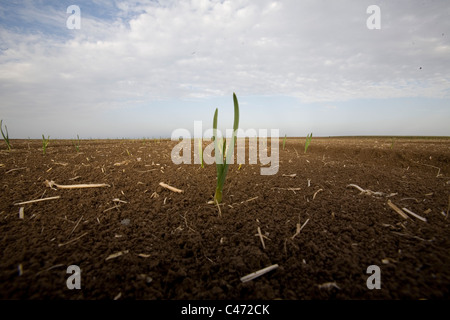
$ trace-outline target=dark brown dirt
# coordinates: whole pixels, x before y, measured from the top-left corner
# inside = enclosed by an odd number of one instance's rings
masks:
[[[224,188],[224,200],[219,217],[218,208],[208,203],[215,189],[215,166],[174,165],[169,156],[176,142],[152,140],[83,140],[78,154],[70,141],[51,141],[44,156],[39,141],[12,141],[14,150],[0,152],[1,201],[0,206],[0,299],[191,299],[198,300],[251,299],[316,300],[335,299],[448,299],[450,286],[450,243],[448,214],[450,179],[450,139],[397,139],[392,148],[390,138],[315,138],[305,155],[303,139],[288,139],[285,151],[280,146],[280,170],[275,176],[260,176],[260,165],[231,165]],[[110,188],[72,189],[50,189],[44,185],[44,180],[54,180],[57,184],[108,183]],[[70,264],[81,267],[81,289],[68,290],[66,284]],[[378,265],[381,271],[381,289],[367,289],[369,265]],[[389,200],[426,218],[427,223],[412,217],[405,220],[386,204]],[[280,265],[277,269],[250,282],[242,283],[240,277],[273,264]],[[18,202],[60,195],[60,199],[24,205],[24,219],[20,219]],[[348,184],[387,194],[380,196],[362,194]],[[161,188],[158,182],[164,182],[185,191],[180,194]],[[265,250],[257,234],[258,226],[265,237]],[[302,225],[309,221],[293,240],[297,224]],[[117,252],[125,253],[115,258],[106,259]],[[327,289],[320,285],[336,283]]]

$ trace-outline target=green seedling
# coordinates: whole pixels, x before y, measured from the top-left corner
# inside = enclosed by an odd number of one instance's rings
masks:
[[[307,134],[305,145],[305,150],[304,152],[306,153],[311,141],[312,135],[312,134],[311,132],[308,136]]]
[[[233,132],[230,144],[227,151],[226,144],[226,139],[224,139],[222,144],[223,145],[219,146],[219,139],[217,139],[217,135],[218,109],[216,108],[213,120],[213,129],[214,141],[215,153],[217,176],[217,183],[214,197],[214,201],[217,205],[222,202],[222,195],[224,183],[227,175],[230,161],[234,151],[234,147],[236,142],[236,133],[238,128],[239,122],[239,107],[237,98],[234,92],[233,94],[234,108],[234,119]]]
[[[11,150],[11,146],[12,147],[9,140],[9,136],[6,124],[5,126],[6,136],[4,132],[3,133],[3,128],[2,121],[4,120],[0,120],[0,130],[4,140],[7,145],[8,150]]]
[[[390,148],[392,150],[394,146],[395,140],[395,138],[392,138],[392,140]]]
[[[200,138],[198,141],[199,156],[201,160],[201,168],[204,168],[203,154],[202,145],[202,141]]]
[[[284,151],[285,147],[287,135],[285,135],[283,142],[283,149]]]
[[[42,146],[43,150],[43,154],[45,155],[46,154],[46,150],[49,143],[49,137],[50,137],[49,135],[47,139],[46,140],[44,134],[42,134],[43,148]]]
[[[77,141],[72,141],[75,148],[78,153],[80,150],[80,139],[78,133],[77,136]]]

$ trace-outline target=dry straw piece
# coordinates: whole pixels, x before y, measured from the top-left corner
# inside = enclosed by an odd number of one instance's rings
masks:
[[[64,246],[72,243],[78,240],[88,234],[88,232],[86,232],[84,233],[78,237],[64,243],[62,243],[58,244],[58,247]]]
[[[402,208],[403,210],[416,218],[424,222],[427,222],[427,219],[423,217],[418,215],[411,211],[406,208]]]
[[[258,225],[257,230],[258,234],[257,234],[259,237],[263,247],[264,250],[265,248],[264,238],[261,232],[261,230],[259,226]]]
[[[397,195],[397,193],[392,193],[388,194],[381,192],[375,192],[371,190],[367,189],[364,189],[359,186],[355,184],[350,184],[346,186],[348,187],[346,188],[351,187],[358,189],[361,193],[361,194],[365,194],[373,196],[382,196],[391,197]]]
[[[104,260],[107,261],[111,259],[113,259],[128,253],[130,251],[126,250],[124,251],[120,251],[116,253],[110,255]]]
[[[7,174],[14,171],[19,170],[27,169],[27,167],[20,167],[22,168],[17,168],[11,169],[4,173]]]
[[[59,199],[61,197],[59,196],[55,196],[53,197],[43,198],[34,200],[26,201],[13,204],[16,205],[21,205],[33,203],[44,201],[51,200]]]
[[[319,284],[318,287],[320,289],[326,289],[331,290],[329,289],[335,288],[340,290],[341,288],[335,283],[337,282],[326,282],[328,283]]]
[[[250,281],[263,275],[279,267],[278,263],[270,266],[257,271],[240,278],[241,281],[244,282]]]
[[[45,180],[44,184],[48,187],[51,188],[54,186],[61,189],[68,189],[87,188],[107,187],[110,187],[110,185],[106,184],[86,184],[66,185],[61,185],[57,184],[53,181],[51,181]]]
[[[296,232],[291,238],[292,241],[296,236],[300,234],[301,231],[306,225],[309,221],[309,217],[301,227],[299,222],[297,225],[297,229]]]
[[[323,191],[323,189],[320,189],[316,191],[313,196],[313,200],[314,200],[316,196],[319,192]]]
[[[165,188],[174,192],[181,193],[184,191],[180,189],[178,189],[176,188],[166,184],[162,182],[160,182],[159,185]]]
[[[399,208],[389,200],[388,200],[387,204],[395,211],[401,216],[405,219],[408,219],[408,216]]]
[[[24,219],[24,207],[20,207],[19,212],[19,219]]]

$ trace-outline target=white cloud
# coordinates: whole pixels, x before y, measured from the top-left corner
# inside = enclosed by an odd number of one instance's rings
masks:
[[[227,95],[236,90],[242,95],[282,95],[296,97],[305,102],[323,101],[328,102],[364,98],[426,97],[448,98],[450,85],[449,58],[449,7],[446,1],[433,1],[432,11],[417,1],[401,2],[380,1],[382,20],[382,30],[367,30],[366,25],[368,1],[274,1],[268,0],[210,1],[202,0],[180,1],[162,1],[160,5],[152,1],[117,1],[115,9],[109,2],[95,1],[116,14],[108,19],[82,5],[82,30],[59,29],[57,36],[49,32],[37,32],[31,27],[28,33],[1,25],[0,86],[3,112],[9,115],[24,113],[31,115],[59,112],[63,109],[71,113],[127,107],[137,104],[163,99],[183,99]],[[29,23],[39,23],[55,29],[59,22],[65,27],[66,13],[55,8],[48,10],[33,6],[21,9],[21,16],[30,17]]]

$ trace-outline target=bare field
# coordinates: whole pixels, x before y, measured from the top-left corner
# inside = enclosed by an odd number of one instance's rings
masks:
[[[177,142],[164,140],[82,140],[78,153],[70,140],[51,140],[44,156],[39,140],[14,140],[12,151],[0,151],[1,193],[0,212],[0,299],[213,299],[283,299],[287,300],[332,299],[448,299],[450,284],[450,240],[448,212],[450,203],[450,138],[420,138],[354,137],[350,138],[313,138],[308,150],[304,152],[304,138],[287,139],[284,151],[280,140],[279,172],[275,175],[261,176],[259,164],[230,165],[219,213],[217,206],[209,204],[215,190],[216,165],[175,165],[169,156]],[[80,266],[81,289],[69,290],[67,268],[72,265]],[[379,266],[381,289],[368,289],[368,266]],[[271,265],[278,265],[275,269],[250,281],[243,282],[240,278]],[[184,191],[180,193],[161,187],[160,182]],[[79,186],[94,183],[100,186],[85,188]],[[51,198],[40,202],[21,203],[46,198]]]

